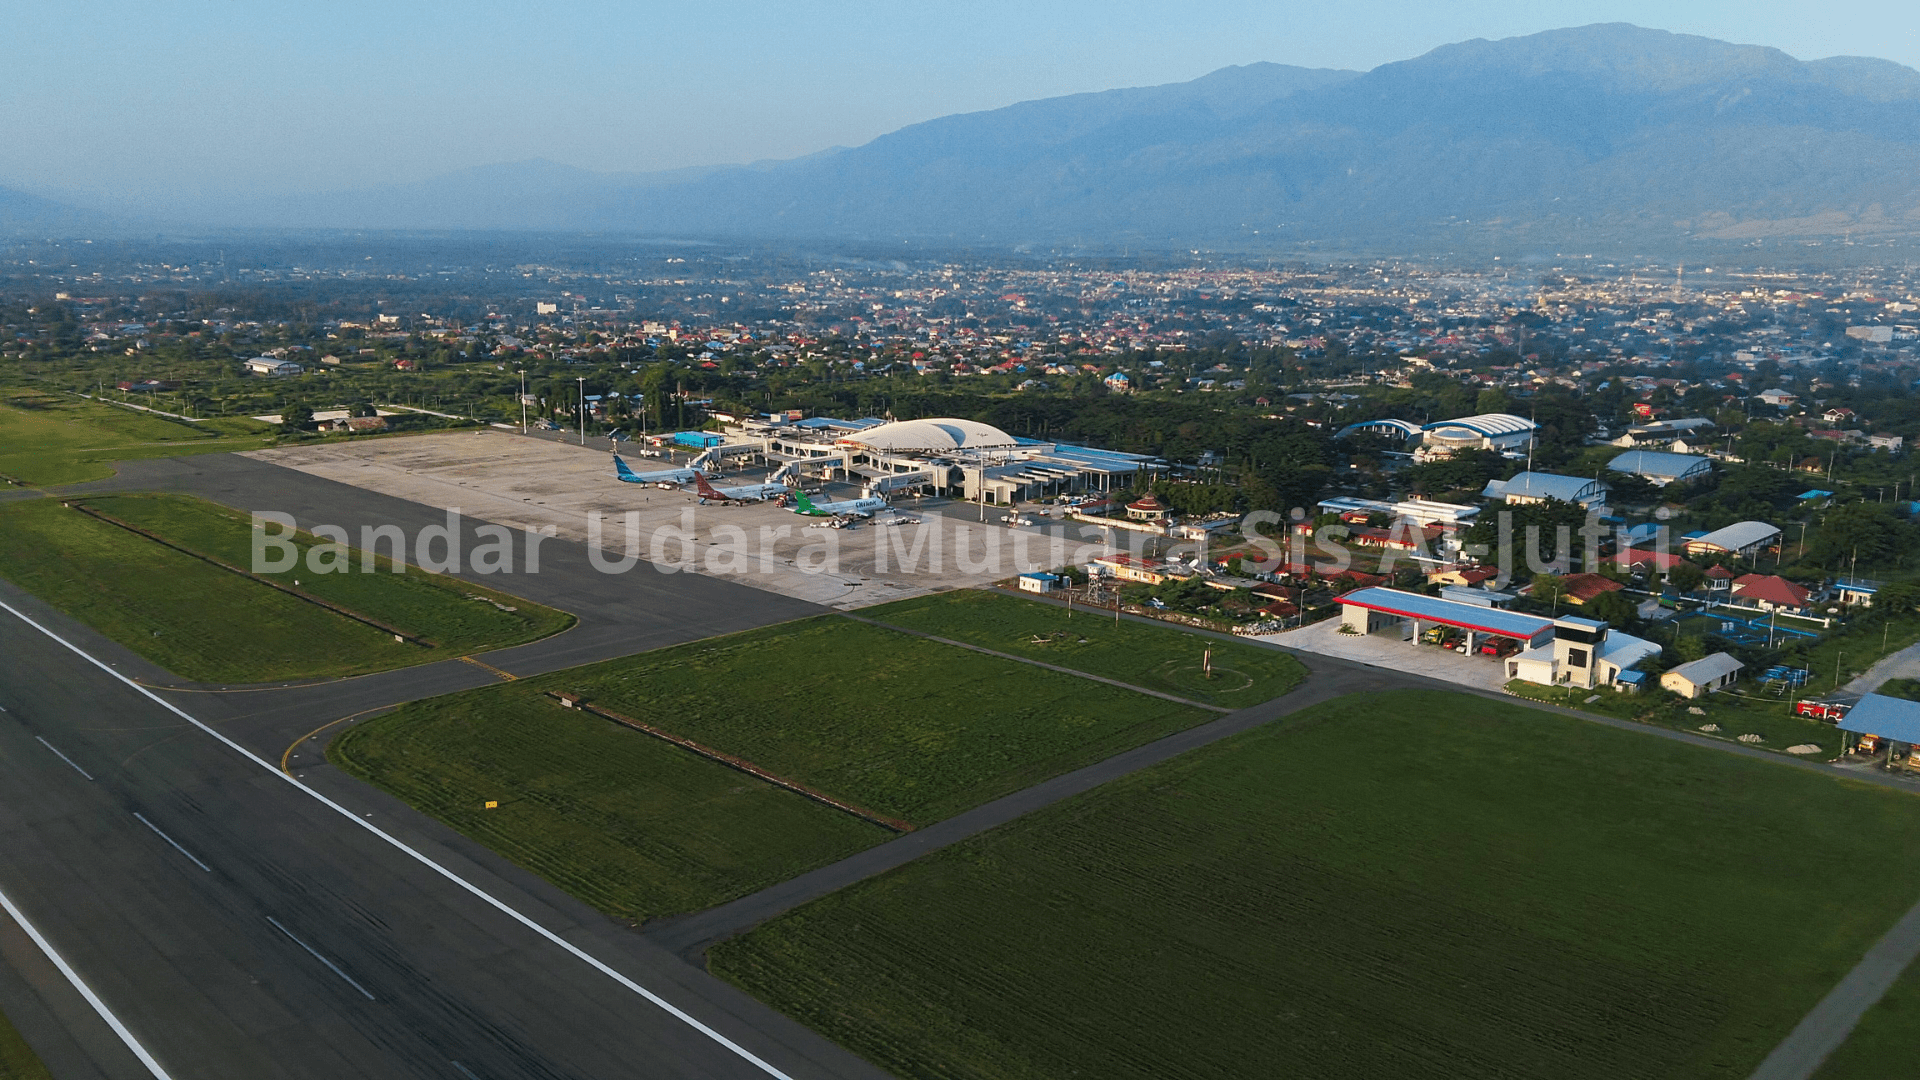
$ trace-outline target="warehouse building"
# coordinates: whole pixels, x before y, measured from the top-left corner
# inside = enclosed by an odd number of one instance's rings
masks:
[[[1689,556],[1712,555],[1729,555],[1750,560],[1762,551],[1778,543],[1782,536],[1781,529],[1764,522],[1742,521],[1684,541],[1684,551]]]
[[[1610,470],[1642,476],[1658,486],[1664,487],[1674,483],[1686,483],[1705,478],[1711,474],[1711,461],[1707,457],[1646,450],[1631,450],[1616,456],[1607,464]]]
[[[1523,505],[1543,502],[1549,499],[1578,504],[1587,509],[1604,509],[1610,490],[1609,485],[1603,480],[1528,471],[1523,471],[1510,479],[1489,481],[1482,493],[1483,497],[1500,499],[1510,505]]]

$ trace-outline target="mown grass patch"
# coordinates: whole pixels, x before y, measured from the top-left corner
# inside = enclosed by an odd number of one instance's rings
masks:
[[[201,424],[189,424],[72,396],[16,391],[0,396],[0,474],[41,486],[76,483],[113,476],[112,461],[255,449],[271,444],[271,430],[251,421],[211,421]]]
[[[962,590],[909,599],[860,611],[864,617],[1228,708],[1251,706],[1288,692],[1306,676],[1304,666],[1284,653],[1247,644],[1203,637],[1166,627],[1103,618],[1098,610],[1073,611],[1004,594],[978,590]],[[1213,676],[1203,673],[1203,658],[1211,651]]]
[[[1401,692],[1344,698],[1112,784],[806,906],[709,952],[715,971],[903,1078],[1041,1078],[1394,1077],[1743,1078],[1920,894],[1920,803],[1911,796],[1460,694]]]
[[[329,746],[330,760],[615,916],[636,921],[709,907],[854,853],[893,835],[880,828],[661,741],[578,711],[564,709],[523,681],[410,704],[346,732]]]
[[[291,570],[261,575],[366,616],[431,641],[438,647],[427,658],[501,648],[548,636],[572,625],[571,615],[461,579],[428,573],[410,565],[398,575],[384,556],[376,558],[374,573],[363,573],[361,553],[353,550],[349,563],[353,572],[316,574],[309,569],[308,555],[318,540],[304,533],[293,539],[299,557]],[[205,500],[173,495],[119,495],[89,498],[85,505],[194,551],[251,570],[251,528],[249,515]]]
[[[747,760],[787,778],[881,815],[922,825],[1213,717],[1199,709],[839,617],[826,616],[671,648],[526,680],[536,688],[581,693],[595,703]]]
[[[462,654],[477,647],[474,618],[491,621],[492,602],[467,600],[459,581],[409,582],[401,575],[338,575],[336,579],[359,578],[352,586],[398,596],[388,613],[422,617],[421,635],[447,631],[449,640],[432,649],[397,642],[390,635],[45,498],[0,504],[0,575],[180,677],[207,682],[245,683],[355,674],[410,665]],[[567,615],[515,601],[525,614],[516,631],[498,636],[496,645],[528,640],[567,623]],[[162,503],[178,522],[198,522],[214,532],[222,528],[212,505],[179,498]],[[448,613],[446,623],[426,618],[435,612]]]

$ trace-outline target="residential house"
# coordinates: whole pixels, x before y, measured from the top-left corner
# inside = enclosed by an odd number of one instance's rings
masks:
[[[1764,611],[1791,614],[1805,614],[1812,594],[1806,588],[1784,578],[1772,575],[1748,574],[1735,579],[1730,588],[1732,602],[1752,605]]]

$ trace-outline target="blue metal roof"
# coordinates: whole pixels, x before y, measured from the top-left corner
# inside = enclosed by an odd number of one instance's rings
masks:
[[[1873,693],[1868,693],[1837,724],[1842,730],[1875,735],[1901,742],[1920,744],[1920,703]]]
[[[1548,619],[1505,610],[1483,607],[1395,589],[1375,586],[1355,590],[1339,597],[1338,602],[1344,605],[1357,605],[1385,613],[1420,619],[1503,636],[1531,639],[1554,624]]]
[[[1609,469],[1652,477],[1675,479],[1687,478],[1710,471],[1710,461],[1707,457],[1648,450],[1630,450],[1614,457],[1608,464]]]
[[[1490,481],[1482,494],[1487,497],[1511,498],[1516,496],[1528,498],[1553,498],[1564,502],[1597,501],[1604,500],[1610,486],[1603,480],[1538,472],[1524,471],[1505,481]]]

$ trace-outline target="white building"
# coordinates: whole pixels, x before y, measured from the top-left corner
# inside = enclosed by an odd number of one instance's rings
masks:
[[[1779,542],[1782,534],[1780,529],[1767,523],[1745,520],[1685,541],[1684,548],[1687,555],[1724,554],[1752,560],[1760,551]]]
[[[1533,444],[1536,426],[1531,420],[1511,414],[1491,413],[1434,422],[1422,426],[1422,444],[1415,454],[1415,461],[1443,460],[1457,451],[1479,449],[1518,454]]]
[[[1508,676],[1545,685],[1558,685],[1584,689],[1617,684],[1621,673],[1660,653],[1660,645],[1612,630],[1604,622],[1572,616],[1554,619],[1552,639],[1507,660]]]
[[[298,363],[269,356],[259,356],[245,361],[243,366],[248,374],[267,376],[287,376],[300,374],[304,369]]]
[[[1736,680],[1743,665],[1735,658],[1724,652],[1718,652],[1701,659],[1682,664],[1661,675],[1660,683],[1663,688],[1689,699],[1700,697],[1723,688]]]

